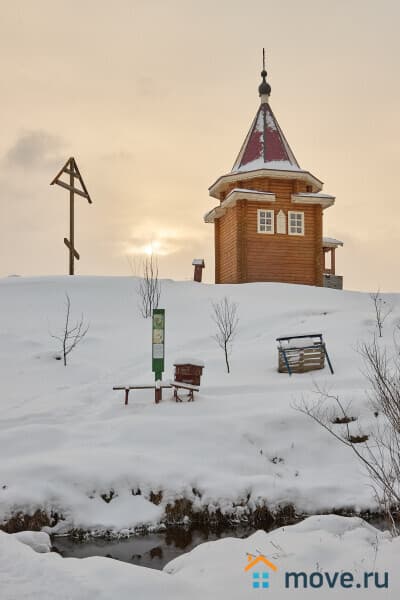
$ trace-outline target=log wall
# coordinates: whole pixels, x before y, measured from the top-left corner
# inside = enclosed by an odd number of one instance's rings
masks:
[[[216,283],[239,283],[263,281],[282,282],[323,286],[322,217],[322,209],[320,205],[294,204],[291,200],[291,194],[308,191],[306,184],[298,180],[284,180],[268,178],[256,178],[250,181],[232,183],[229,190],[240,187],[262,191],[275,192],[276,201],[263,203],[245,200],[239,200],[236,205],[226,210],[225,214],[215,221]],[[258,233],[257,228],[257,209],[274,209],[275,225],[275,234]],[[300,211],[304,213],[305,229],[305,236],[288,235],[288,211]],[[276,234],[276,216],[281,209],[285,212],[287,226],[286,234]]]

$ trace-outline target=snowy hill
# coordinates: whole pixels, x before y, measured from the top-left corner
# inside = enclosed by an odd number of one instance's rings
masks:
[[[352,402],[352,414],[359,418],[355,426],[367,429],[373,417],[365,395],[366,385],[357,345],[374,334],[373,308],[368,294],[277,284],[253,284],[230,286],[216,286],[164,280],[160,306],[166,309],[166,379],[173,377],[173,361],[184,354],[205,361],[201,390],[194,403],[175,404],[169,390],[164,390],[162,403],[155,406],[153,391],[133,391],[128,407],[123,405],[123,393],[112,391],[113,385],[151,383],[151,320],[142,318],[137,307],[137,279],[104,277],[47,278],[10,278],[0,281],[0,351],[1,395],[0,443],[0,520],[6,520],[18,512],[31,514],[38,509],[63,515],[63,529],[122,530],[162,520],[166,506],[183,497],[193,502],[193,510],[208,506],[238,514],[266,503],[270,508],[294,504],[299,511],[312,513],[347,507],[358,511],[376,506],[363,472],[351,454],[324,431],[293,408],[293,402],[312,396],[315,382]],[[312,332],[323,332],[335,371],[333,377],[328,369],[291,377],[277,372],[276,336]],[[238,303],[239,328],[232,356],[232,374],[226,374],[223,356],[212,337],[216,329],[211,317],[211,302],[227,296]],[[81,312],[90,324],[88,335],[72,354],[67,368],[54,358],[60,348],[49,333],[58,333],[63,327],[65,292],[71,297],[72,321],[80,318]],[[385,325],[385,342],[392,344],[392,328],[400,309],[395,309]],[[114,495],[110,503],[103,500],[112,491]],[[397,296],[389,297],[396,306]]]

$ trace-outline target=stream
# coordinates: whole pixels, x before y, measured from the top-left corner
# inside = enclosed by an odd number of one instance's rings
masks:
[[[161,570],[169,562],[182,554],[190,551],[198,545],[205,542],[212,541],[228,537],[243,538],[249,536],[260,528],[241,525],[229,528],[218,528],[193,526],[189,527],[179,526],[170,526],[162,532],[139,534],[124,538],[113,539],[93,538],[83,541],[79,541],[74,538],[66,536],[54,536],[53,541],[53,550],[65,557],[83,558],[94,556],[102,556],[137,565]],[[387,523],[382,519],[375,519],[370,521],[371,525],[383,530],[387,529]],[[270,531],[282,527],[276,524],[265,531]]]
[[[188,552],[200,544],[209,541],[213,541],[227,537],[244,538],[254,533],[257,529],[244,526],[239,526],[221,530],[195,527],[169,526],[166,530],[155,533],[140,534],[118,539],[90,538],[84,541],[79,541],[71,537],[57,536],[53,538],[53,549],[65,557],[83,558],[93,556],[103,556],[142,566],[161,570],[168,562],[184,553]]]

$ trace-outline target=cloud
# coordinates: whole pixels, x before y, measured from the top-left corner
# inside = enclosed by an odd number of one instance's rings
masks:
[[[100,156],[101,160],[109,162],[109,161],[118,162],[127,162],[131,163],[134,159],[134,155],[132,152],[125,150],[122,149],[117,151],[107,153]]]
[[[45,168],[58,166],[63,159],[60,152],[65,145],[64,141],[60,138],[44,131],[31,131],[23,134],[18,138],[5,155],[4,161],[7,166],[25,168],[25,169],[41,167]]]
[[[135,226],[132,230],[128,241],[122,245],[122,250],[123,254],[131,255],[140,255],[153,253],[162,256],[167,256],[178,253],[185,249],[190,248],[194,241],[198,239],[202,240],[203,234],[196,229],[175,225],[170,225],[163,223],[158,224],[152,220],[145,220],[139,225]]]

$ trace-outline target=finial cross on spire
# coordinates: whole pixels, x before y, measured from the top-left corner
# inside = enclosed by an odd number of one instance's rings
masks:
[[[262,82],[258,88],[259,94],[262,100],[262,102],[267,102],[271,92],[271,87],[268,82],[267,84],[266,78],[267,76],[267,72],[265,68],[265,48],[263,48],[263,69],[261,73],[262,78]]]

